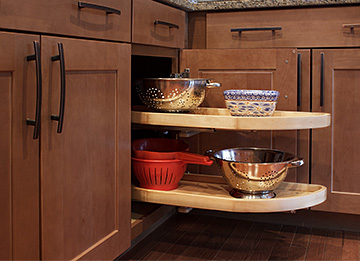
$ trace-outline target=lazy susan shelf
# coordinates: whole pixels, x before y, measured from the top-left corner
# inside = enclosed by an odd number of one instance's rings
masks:
[[[275,111],[271,117],[239,117],[231,116],[227,109],[217,108],[205,108],[201,107],[190,113],[165,113],[142,111],[132,111],[132,123],[139,124],[165,126],[171,126],[195,128],[217,129],[230,130],[293,130],[328,127],[330,124],[330,113],[310,112],[284,111]]]
[[[289,211],[311,207],[320,204],[326,200],[326,187],[320,185],[296,183],[284,182],[275,190],[276,197],[269,199],[238,199],[229,195],[230,187],[225,184],[208,183],[195,181],[189,181],[181,180],[178,188],[170,191],[165,191],[148,189],[132,186],[132,200],[154,203],[177,206],[221,211],[236,212],[276,212]]]

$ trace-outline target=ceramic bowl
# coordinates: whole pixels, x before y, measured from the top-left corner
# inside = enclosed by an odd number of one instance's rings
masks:
[[[257,117],[270,116],[274,113],[280,92],[273,90],[227,90],[223,92],[225,100],[226,106],[232,116],[253,116]]]

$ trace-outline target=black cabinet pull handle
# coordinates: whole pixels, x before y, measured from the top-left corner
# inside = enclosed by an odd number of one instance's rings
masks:
[[[272,31],[274,32],[278,30],[282,30],[282,27],[257,27],[253,28],[234,28],[229,30],[232,32],[238,32],[240,33],[244,31]]]
[[[354,33],[354,29],[356,28],[360,28],[360,24],[344,24],[343,23],[342,28],[347,29],[345,28],[349,28],[351,33]]]
[[[321,62],[320,79],[320,106],[323,106],[324,104],[324,53],[321,53]]]
[[[65,102],[65,91],[66,87],[65,76],[65,64],[63,47],[62,43],[58,43],[58,47],[59,55],[53,56],[51,58],[52,61],[60,61],[60,77],[61,81],[60,98],[60,104],[59,115],[51,115],[51,120],[58,121],[57,133],[62,133],[63,124],[64,120]]]
[[[107,12],[105,13],[108,14],[114,14],[121,15],[121,11],[113,8],[108,7],[95,4],[89,3],[78,1],[78,8],[87,8],[99,10]]]
[[[40,130],[41,115],[42,93],[42,76],[41,67],[40,48],[40,44],[37,40],[33,42],[35,54],[27,56],[27,61],[31,61],[35,60],[36,66],[36,80],[37,84],[36,99],[36,105],[35,120],[27,119],[26,121],[27,125],[35,126],[34,127],[33,139],[38,139]]]
[[[297,106],[301,106],[301,91],[302,87],[301,76],[302,78],[301,72],[302,74],[301,66],[302,64],[301,59],[301,55],[299,52],[298,56],[297,67],[297,98]]]
[[[170,28],[180,29],[179,28],[179,26],[175,24],[166,22],[165,21],[155,20],[154,25],[159,25],[157,24],[164,25],[165,25],[169,27]]]

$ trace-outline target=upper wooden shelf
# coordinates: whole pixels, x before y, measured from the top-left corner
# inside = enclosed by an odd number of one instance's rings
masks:
[[[227,109],[219,108],[207,108],[201,107],[190,113],[164,113],[144,111],[132,111],[132,123],[149,125],[168,126],[172,126],[192,128],[220,129],[227,130],[293,130],[329,127],[331,118],[329,113],[311,112],[283,111],[275,111],[272,117],[239,117],[231,116]]]
[[[275,190],[276,197],[269,199],[242,199],[234,198],[228,194],[231,189],[228,185],[224,184],[208,183],[196,181],[189,181],[181,180],[178,188],[170,191],[165,191],[148,189],[132,186],[132,199],[145,202],[204,209],[233,212],[252,212],[256,213],[263,212],[276,212],[289,211],[311,207],[320,204],[326,200],[326,187],[319,185],[284,182]]]

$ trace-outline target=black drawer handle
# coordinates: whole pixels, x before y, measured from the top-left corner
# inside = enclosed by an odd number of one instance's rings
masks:
[[[78,1],[78,8],[87,8],[99,10],[107,12],[105,13],[108,14],[114,14],[121,15],[121,11],[119,10],[108,7],[95,4],[83,2]]]
[[[320,106],[324,106],[324,53],[321,53],[321,60],[320,77]]]
[[[175,24],[166,22],[165,21],[155,20],[154,25],[159,25],[157,24],[161,25],[165,25],[169,27],[170,28],[180,29],[179,28],[179,26]]]
[[[35,127],[34,128],[33,139],[38,139],[40,130],[41,113],[42,93],[42,78],[41,67],[40,50],[40,46],[39,42],[35,41],[33,42],[35,54],[27,56],[27,61],[31,61],[35,60],[36,66],[36,80],[37,84],[36,101],[36,105],[35,120],[27,119],[26,121],[27,125],[31,125]]]
[[[234,28],[229,30],[232,32],[238,32],[240,33],[244,31],[270,31],[274,32],[278,30],[282,30],[282,27],[257,27],[253,28]]]
[[[344,24],[343,23],[342,28],[346,29],[349,28],[351,33],[354,33],[354,28],[360,28],[360,24]]]
[[[58,43],[58,47],[59,55],[53,56],[51,58],[52,61],[60,61],[60,78],[61,82],[60,97],[60,104],[59,115],[51,115],[51,120],[59,121],[58,122],[57,133],[62,133],[63,124],[64,120],[65,100],[65,67],[64,54],[63,47],[62,43]]]

